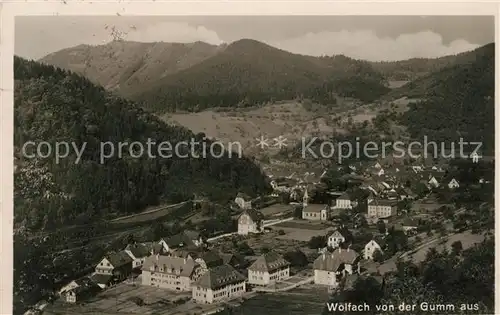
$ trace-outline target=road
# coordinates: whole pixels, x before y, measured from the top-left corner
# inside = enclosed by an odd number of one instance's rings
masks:
[[[88,227],[88,228],[92,227],[97,224],[101,224],[106,222],[111,223],[126,219],[128,219],[139,216],[152,213],[161,211],[167,209],[183,205],[189,202],[196,202],[199,200],[190,200],[184,201],[179,203],[156,207],[152,209],[142,212],[136,214],[128,215],[120,217],[110,220],[106,220],[102,221],[100,220],[93,223],[80,225],[73,225],[62,227],[57,229],[58,232],[64,231],[77,228],[84,228]],[[49,236],[53,232],[43,232],[33,235],[29,236],[28,239],[31,240],[46,237],[44,236]]]

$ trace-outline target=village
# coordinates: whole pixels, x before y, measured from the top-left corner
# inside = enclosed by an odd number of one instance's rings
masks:
[[[386,161],[356,162],[333,169],[308,172],[302,176],[280,172],[268,173],[273,192],[269,195],[252,198],[242,193],[237,195],[231,204],[238,230],[205,238],[200,231],[184,230],[176,235],[146,242],[132,242],[122,250],[105,255],[90,275],[69,282],[57,292],[59,298],[47,308],[48,314],[75,313],[87,311],[97,311],[102,314],[214,314],[230,305],[238,305],[260,294],[275,294],[300,288],[330,295],[341,290],[348,290],[358,278],[370,276],[383,285],[384,275],[397,270],[397,260],[408,259],[416,262],[424,260],[429,248],[439,246],[450,249],[467,248],[484,239],[484,222],[469,213],[467,207],[457,208],[452,196],[463,195],[464,189],[482,191],[492,180],[486,176],[476,175],[473,183],[460,182],[458,171],[445,163],[427,163],[423,161],[401,163]]]

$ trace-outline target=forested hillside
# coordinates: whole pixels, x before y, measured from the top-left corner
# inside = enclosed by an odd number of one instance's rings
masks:
[[[283,51],[253,40],[238,40],[216,55],[187,69],[166,77],[153,84],[151,88],[131,96],[137,100],[144,101],[147,107],[159,112],[166,109],[199,110],[214,106],[227,107],[260,104],[270,101],[307,97],[322,104],[334,103],[337,95],[356,98],[365,101],[373,101],[389,90],[383,85],[383,78],[371,68],[369,64],[342,56],[321,58],[298,55]]]
[[[423,137],[427,136],[430,141],[458,141],[462,138],[467,142],[483,142],[483,152],[492,152],[494,148],[494,113],[495,79],[494,75],[495,61],[495,49],[494,44],[490,44],[469,53],[470,62],[452,65],[413,82],[393,92],[412,97],[417,97],[423,100],[413,104],[402,119],[403,124],[407,125],[412,137],[423,141]]]
[[[490,238],[475,246],[462,252],[444,252],[440,253],[433,249],[429,251],[425,260],[418,264],[403,262],[398,265],[398,272],[386,275],[382,286],[372,277],[361,279],[354,283],[353,290],[343,292],[332,298],[331,303],[348,303],[359,304],[366,303],[371,306],[370,311],[364,314],[402,314],[396,308],[403,303],[418,306],[410,313],[415,314],[426,314],[430,312],[434,314],[491,314],[494,310],[494,240]],[[395,305],[396,310],[376,311],[375,305]],[[448,305],[452,304],[456,307],[453,311],[436,308],[436,305]],[[335,314],[355,314],[360,312],[349,311],[341,312],[339,311]],[[421,303],[427,303],[429,310],[420,310]],[[329,314],[326,306],[322,314]]]
[[[289,53],[254,40],[242,39],[229,45],[213,46],[203,43],[184,44],[162,43],[134,43],[118,41],[96,47],[80,46],[63,50],[46,56],[42,61],[49,64],[76,71],[122,96],[143,102],[145,108],[158,112],[181,110],[196,111],[211,107],[231,107],[262,104],[270,101],[300,98],[309,98],[319,103],[328,104],[336,103],[336,96],[351,97],[367,102],[372,101],[389,91],[382,76],[368,63],[343,56],[324,57],[320,58]]]
[[[81,45],[61,50],[50,54],[42,58],[41,62],[65,69],[73,71],[84,76],[97,84],[122,96],[126,96],[132,92],[165,76],[173,74],[179,71],[190,67],[214,55],[219,51],[220,47],[201,42],[187,43],[170,43],[160,42],[148,43],[125,41],[113,41],[107,44],[94,46],[90,45]]]
[[[165,158],[150,158],[147,153],[138,158],[131,157],[126,149],[121,158],[116,155],[101,164],[99,158],[100,143],[109,141],[114,143],[138,141],[146,145],[148,138],[156,142],[169,141],[173,146],[180,141],[188,141],[195,136],[187,129],[167,125],[154,116],[147,113],[132,102],[111,95],[102,88],[93,84],[87,79],[74,73],[15,57],[15,125],[14,140],[18,163],[15,178],[15,222],[35,229],[56,227],[65,224],[83,223],[101,218],[108,218],[140,211],[149,205],[154,205],[164,202],[177,202],[192,198],[194,193],[218,200],[230,198],[240,191],[252,195],[267,190],[265,178],[260,169],[247,158],[228,157],[227,151],[223,158],[212,158],[209,151],[206,158],[183,158],[179,157]],[[21,156],[19,150],[26,141],[45,141],[53,144],[57,141],[74,142],[78,148],[87,143],[80,162],[76,163],[76,154],[71,154],[57,164],[53,157],[28,159]],[[201,155],[201,145],[194,152]],[[204,135],[198,134],[196,138],[201,139]]]
[[[393,61],[371,62],[370,63],[375,70],[379,72],[388,80],[393,80],[412,81],[430,74],[431,73],[456,64],[462,64],[474,61],[474,55],[469,52],[435,58],[412,58],[407,60]]]

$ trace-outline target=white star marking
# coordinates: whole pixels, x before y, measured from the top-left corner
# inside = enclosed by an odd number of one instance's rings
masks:
[[[265,149],[264,148],[269,146],[268,141],[268,139],[261,135],[261,137],[260,138],[256,138],[257,142],[256,146],[260,147],[261,149]]]
[[[280,149],[284,148],[282,147],[287,147],[286,140],[287,142],[287,138],[284,137],[280,135],[279,137],[273,139],[275,142],[275,146],[276,146]]]

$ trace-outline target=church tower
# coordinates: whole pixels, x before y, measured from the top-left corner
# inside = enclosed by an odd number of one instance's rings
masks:
[[[308,204],[309,197],[307,188],[306,187],[303,197],[303,205],[305,208]]]

